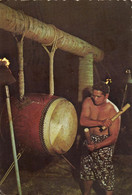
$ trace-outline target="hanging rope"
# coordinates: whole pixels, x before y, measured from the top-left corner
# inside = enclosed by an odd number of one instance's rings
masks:
[[[53,67],[54,60],[54,56],[55,52],[57,49],[57,43],[58,39],[57,38],[57,34],[54,39],[53,46],[52,44],[51,52],[47,49],[46,45],[42,44],[43,48],[45,49],[49,56],[50,61],[49,64],[49,79],[50,91],[50,95],[54,95],[54,65]]]
[[[18,38],[14,33],[12,33],[15,38],[16,42],[17,42],[18,54],[19,71],[18,76],[19,74],[19,79],[18,77],[19,83],[19,99],[22,100],[23,100],[25,92],[24,71],[24,65],[23,50],[23,42],[25,35],[28,31],[29,26],[28,28],[27,16],[23,14],[25,13],[22,11],[21,10],[18,14],[22,19],[23,17],[24,24],[25,22],[25,27],[23,28],[21,32],[22,32],[22,33],[21,37],[20,35],[18,36],[22,38],[19,41]]]
[[[14,35],[15,38],[17,43],[18,53],[19,70],[19,97],[21,101],[24,97],[25,91],[24,76],[24,67],[23,52],[23,44],[24,34],[26,33],[24,33],[19,41],[18,38]]]

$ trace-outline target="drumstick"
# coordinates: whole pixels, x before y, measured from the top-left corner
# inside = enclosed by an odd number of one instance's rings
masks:
[[[89,133],[89,128],[85,128],[84,130],[86,138],[89,144],[91,143],[90,132]]]
[[[124,107],[111,118],[112,123],[113,122],[122,114],[130,107],[130,104],[128,102]],[[102,126],[100,130],[101,131],[105,130],[107,128],[104,126]]]

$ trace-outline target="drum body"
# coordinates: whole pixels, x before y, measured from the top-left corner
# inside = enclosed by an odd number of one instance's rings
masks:
[[[52,155],[57,154],[62,154],[66,152],[70,149],[74,142],[76,136],[77,130],[77,116],[76,111],[74,107],[70,102],[63,98],[44,94],[30,94],[26,96],[25,101],[21,102],[15,98],[11,98],[11,108],[13,121],[13,125],[16,139],[19,144],[28,149],[33,151],[46,152]],[[1,126],[5,125],[5,123]]]

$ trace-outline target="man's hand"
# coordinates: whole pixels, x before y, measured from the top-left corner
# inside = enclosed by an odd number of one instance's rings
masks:
[[[105,126],[107,128],[111,126],[112,124],[112,120],[110,119],[106,119],[102,121],[102,126]]]
[[[91,150],[91,152],[95,150],[96,149],[95,144],[86,144],[87,147],[90,152]]]

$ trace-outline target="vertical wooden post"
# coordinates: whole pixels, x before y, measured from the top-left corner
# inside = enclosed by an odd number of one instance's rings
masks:
[[[93,55],[94,54],[90,53],[89,54],[82,58],[83,57],[79,58],[80,65],[79,63],[79,85],[78,89],[79,87],[78,94],[78,101],[81,102],[83,97],[83,90],[87,88],[88,88],[89,92],[91,92],[93,84]]]
[[[23,54],[23,36],[22,39],[19,41],[17,41],[18,53],[19,68],[19,96],[20,100],[22,100],[24,96],[25,92],[24,76],[24,69]]]

